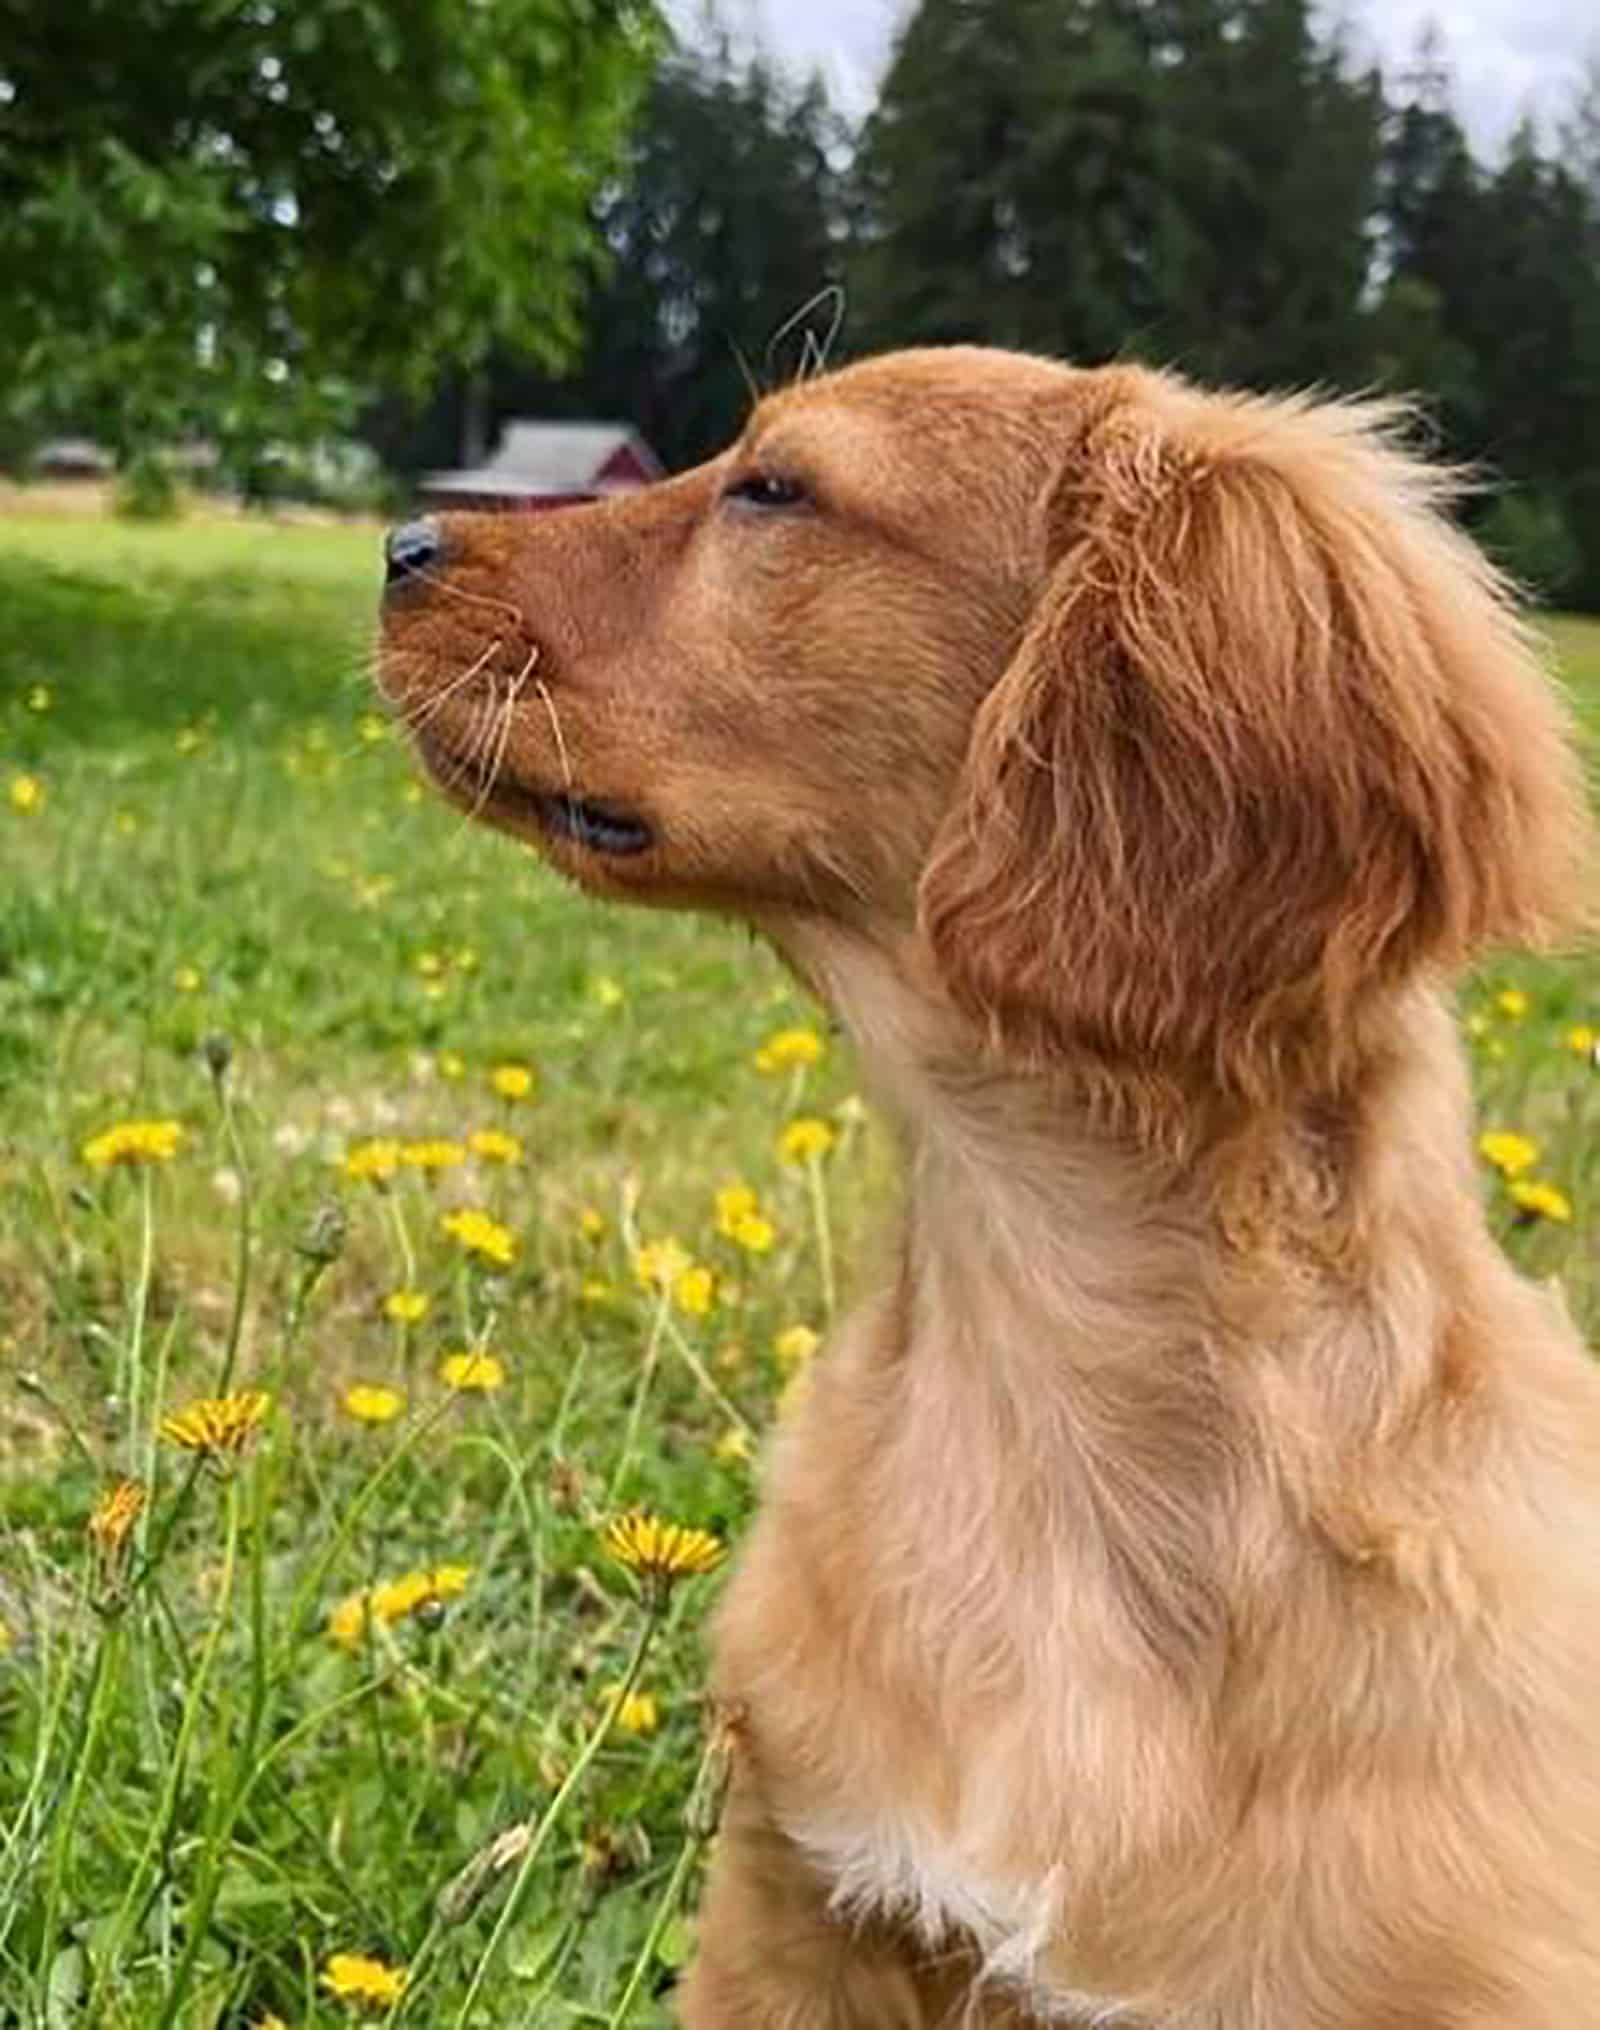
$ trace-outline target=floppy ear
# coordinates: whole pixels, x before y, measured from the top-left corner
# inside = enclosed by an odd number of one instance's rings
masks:
[[[922,878],[922,921],[950,990],[1003,1048],[1035,1057],[1072,1053],[1264,1102],[1291,1082],[1335,1082],[1367,1000],[1422,969],[1454,968],[1484,942],[1537,938],[1571,903],[1583,836],[1583,792],[1561,708],[1533,658],[1493,569],[1435,508],[1447,482],[1387,443],[1395,415],[1388,408],[1203,395],[1163,375],[1121,372],[1122,398],[1079,438],[1047,504],[1054,567],[1013,660],[979,711],[959,790]]]

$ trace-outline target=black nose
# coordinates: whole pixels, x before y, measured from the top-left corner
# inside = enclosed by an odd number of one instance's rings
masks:
[[[389,532],[385,542],[386,584],[391,584],[437,564],[443,555],[443,536],[438,522],[431,518],[422,518],[401,524]]]

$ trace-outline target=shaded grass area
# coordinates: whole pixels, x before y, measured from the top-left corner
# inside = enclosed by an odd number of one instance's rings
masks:
[[[377,2017],[432,2024],[663,2022],[699,1850],[683,1814],[701,1758],[699,1622],[716,1580],[688,1579],[653,1606],[602,1545],[603,1518],[636,1501],[731,1539],[753,1501],[753,1456],[828,1314],[827,1257],[852,1265],[889,1168],[845,1052],[767,954],[730,926],[598,909],[420,793],[364,690],[376,533],[229,524],[150,530],[8,518],[0,536],[0,1385],[0,2025],[333,2025],[354,2007],[328,1988],[330,1956],[363,1953],[411,1982]],[[1587,957],[1497,962],[1463,997],[1484,1121],[1536,1143],[1527,1171],[1560,1191],[1572,1218],[1523,1217],[1487,1168],[1484,1189],[1505,1242],[1533,1273],[1560,1276],[1592,1334],[1598,1328],[1596,1077],[1581,1033],[1600,1026],[1600,964]],[[164,1413],[226,1382],[269,1391],[274,1403],[226,1475],[158,1434]],[[93,1168],[83,1146],[116,1120],[177,1121],[178,1153],[148,1168]],[[1558,621],[1551,640],[1581,712],[1600,733],[1600,624]],[[119,1548],[86,1527],[117,1477],[137,1478],[148,1499]],[[443,1221],[470,1209],[506,1233],[509,1266],[474,1257]],[[779,1138],[796,1117],[826,1123],[828,1154],[789,1162]],[[349,1177],[344,1159],[375,1143],[411,1146],[384,1174]],[[451,1388],[445,1364],[473,1351],[499,1369],[491,1387]],[[352,1382],[404,1400],[388,1422],[351,1414]],[[228,1039],[220,1091],[203,1058],[208,1036]],[[624,1725],[607,1721],[642,1645]],[[502,1066],[529,1071],[526,1095],[496,1087]]]

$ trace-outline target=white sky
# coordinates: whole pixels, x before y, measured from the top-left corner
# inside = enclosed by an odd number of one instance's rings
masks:
[[[1406,67],[1426,21],[1438,23],[1455,76],[1457,105],[1479,154],[1492,160],[1520,115],[1530,110],[1547,132],[1565,115],[1588,52],[1600,51],[1600,0],[1323,0],[1325,17],[1347,23],[1353,48],[1363,57],[1376,56],[1390,75]],[[836,104],[853,113],[870,106],[896,24],[914,0],[720,0],[720,16],[742,37],[754,38],[792,67],[822,70]],[[679,25],[690,26],[700,10],[701,0],[667,0],[668,11]]]

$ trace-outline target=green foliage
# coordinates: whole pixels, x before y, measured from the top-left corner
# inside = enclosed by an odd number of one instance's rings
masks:
[[[10,402],[90,426],[124,451],[203,428],[230,446],[323,435],[367,388],[424,386],[445,361],[478,358],[497,337],[553,362],[571,349],[592,240],[586,207],[614,161],[652,32],[648,0],[296,0],[293,8],[207,0],[2,0],[0,33],[0,369]]]
[[[157,451],[146,450],[135,453],[121,469],[114,491],[114,510],[125,519],[150,521],[175,520],[181,511],[180,491],[170,467]]]
[[[1582,555],[1559,502],[1547,495],[1510,492],[1498,496],[1476,531],[1484,546],[1523,588],[1546,605],[1556,605],[1577,581],[1582,567]]]

